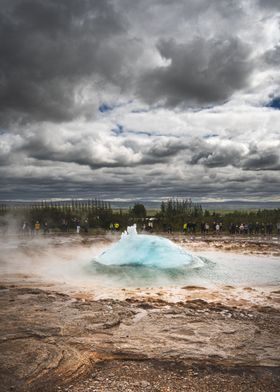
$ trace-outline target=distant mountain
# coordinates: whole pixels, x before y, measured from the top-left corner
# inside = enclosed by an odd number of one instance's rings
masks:
[[[268,201],[261,202],[255,201],[225,201],[223,202],[202,202],[201,204],[203,208],[213,210],[213,209],[218,210],[230,210],[251,209],[273,209],[280,208],[280,202]]]
[[[229,210],[252,209],[271,209],[280,208],[280,202],[268,201],[242,201],[239,200],[235,201],[229,201],[219,202],[221,201],[213,202],[194,202],[202,205],[201,206],[205,209],[214,210]],[[127,208],[131,207],[136,203],[143,203],[147,209],[159,209],[161,202],[157,201],[144,201],[146,200],[141,201],[137,200],[138,201],[123,201],[111,202],[111,206],[114,208]]]
[[[230,210],[253,209],[275,209],[280,208],[280,201],[254,201],[232,200],[230,201],[204,202],[194,201],[194,203],[200,204],[204,209],[215,210]],[[109,201],[112,208],[126,208],[133,207],[135,203],[140,203],[144,204],[147,209],[159,209],[162,201],[138,200],[130,200],[128,201]],[[38,200],[25,200],[27,201],[20,200],[15,201],[9,200],[11,201],[0,201],[0,204],[15,205],[39,203],[41,202]],[[57,199],[52,201],[57,204],[69,203],[72,199],[67,199],[59,200]],[[84,199],[80,198],[76,200],[82,201]],[[51,200],[47,200],[47,202],[51,201]]]

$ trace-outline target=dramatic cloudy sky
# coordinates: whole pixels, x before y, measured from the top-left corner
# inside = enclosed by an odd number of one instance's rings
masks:
[[[106,199],[133,199],[138,198],[157,199],[168,196],[189,197],[196,199],[241,199],[280,200],[280,0],[53,0],[1,0],[0,23],[0,199],[10,199],[97,196]]]

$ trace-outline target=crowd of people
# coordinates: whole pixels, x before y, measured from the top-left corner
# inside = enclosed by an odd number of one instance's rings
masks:
[[[223,222],[204,222],[199,223],[191,222],[183,223],[182,232],[186,234],[197,234],[199,233],[203,235],[212,234],[218,235],[222,233],[224,234],[239,235],[269,235],[276,234],[280,235],[280,222],[275,224],[271,223],[261,223],[257,222],[253,223],[231,223],[225,228]],[[78,234],[83,233],[89,233],[90,226],[87,218],[83,220],[74,217],[71,222],[63,219],[61,223],[60,231],[65,233],[74,231]],[[48,234],[50,230],[48,222],[45,219],[43,222],[37,221],[30,223],[27,221],[22,222],[20,229],[20,232],[24,235],[31,235]],[[154,221],[149,219],[138,227],[140,231],[152,232],[155,230],[170,233],[174,232],[172,225],[164,223],[161,227],[158,224],[154,230]],[[120,222],[111,222],[108,228],[111,233],[118,232],[126,229],[126,227],[121,227]]]
[[[280,234],[280,223],[272,224],[274,223],[258,223],[260,222],[252,223],[230,223],[228,227],[224,227],[223,222],[215,222],[210,223],[206,222],[202,222],[199,224],[192,222],[184,223],[182,229],[185,234],[191,234],[200,233],[204,235],[211,233],[217,234],[218,235],[223,232],[224,233],[244,235],[271,235],[274,233]],[[163,231],[170,233],[174,231],[171,224],[163,224]]]
[[[230,234],[256,234],[254,235],[265,234],[270,235],[273,233],[274,225],[271,223],[262,223],[256,222],[255,224],[249,223],[250,224],[242,223],[240,225],[230,224],[229,229]],[[278,234],[280,233],[280,223],[276,223],[275,228]]]
[[[74,218],[70,220],[70,221],[66,219],[62,219],[61,224],[59,228],[61,232],[68,233],[73,231],[79,234],[83,232],[88,234],[90,227],[89,222],[87,218],[83,220],[78,218]],[[23,221],[19,229],[20,233],[24,235],[32,235],[45,234],[50,233],[48,222],[45,219],[43,222],[37,221],[31,223],[27,221]],[[109,228],[111,232],[116,232],[120,230],[120,224],[117,222],[115,222],[110,224]]]
[[[228,233],[231,234],[246,234],[253,235],[253,234],[257,235],[261,234],[272,235],[274,231],[280,235],[280,223],[272,224],[274,223],[261,223],[257,222],[255,223],[230,223],[227,229]],[[200,234],[207,234],[210,232],[218,234],[226,230],[224,227],[222,222],[214,222],[210,224],[206,222],[200,222]],[[184,233],[195,233],[197,230],[197,224],[191,222],[189,223],[184,223],[183,228]]]
[[[42,224],[38,221],[37,220],[34,224],[30,224],[28,221],[24,221],[22,224],[21,229],[21,233],[24,235],[38,235],[41,233],[42,233],[46,234],[50,232],[49,228],[47,220],[46,222],[45,220]]]

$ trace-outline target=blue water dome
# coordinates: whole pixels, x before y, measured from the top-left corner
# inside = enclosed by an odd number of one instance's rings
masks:
[[[108,266],[143,266],[163,269],[178,268],[189,266],[194,263],[197,264],[204,263],[197,257],[192,255],[166,238],[158,236],[152,235],[138,234],[136,228],[136,224],[127,228],[127,231],[121,234],[121,239],[94,259],[99,263]]]

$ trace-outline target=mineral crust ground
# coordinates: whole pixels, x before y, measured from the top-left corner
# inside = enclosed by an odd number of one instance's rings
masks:
[[[102,295],[98,290],[88,286],[81,290],[72,284],[53,280],[40,275],[38,271],[33,272],[13,271],[5,267],[1,273],[0,300],[0,379],[1,391],[96,392],[125,392],[148,391],[159,392],[176,391],[239,391],[279,391],[280,379],[280,352],[279,348],[280,334],[280,288],[273,287],[257,289],[253,287],[224,287],[220,289],[195,286],[183,286],[177,300],[168,300],[168,288],[124,288]],[[38,247],[38,242],[31,242],[21,247],[13,248],[1,253],[0,264],[6,266],[9,260],[14,260],[22,255],[22,261],[35,255],[41,260],[57,251],[65,261],[70,253],[86,248],[96,243],[96,239],[62,239],[52,238],[42,240],[42,246]],[[268,242],[253,246],[259,252],[277,252],[277,245]],[[205,246],[200,239],[192,247]],[[235,239],[232,246],[236,252],[239,242]],[[209,245],[213,247],[217,242],[216,238]],[[99,242],[107,243],[107,239],[99,239]],[[228,238],[225,246],[230,246]],[[244,243],[240,242],[240,252]]]

